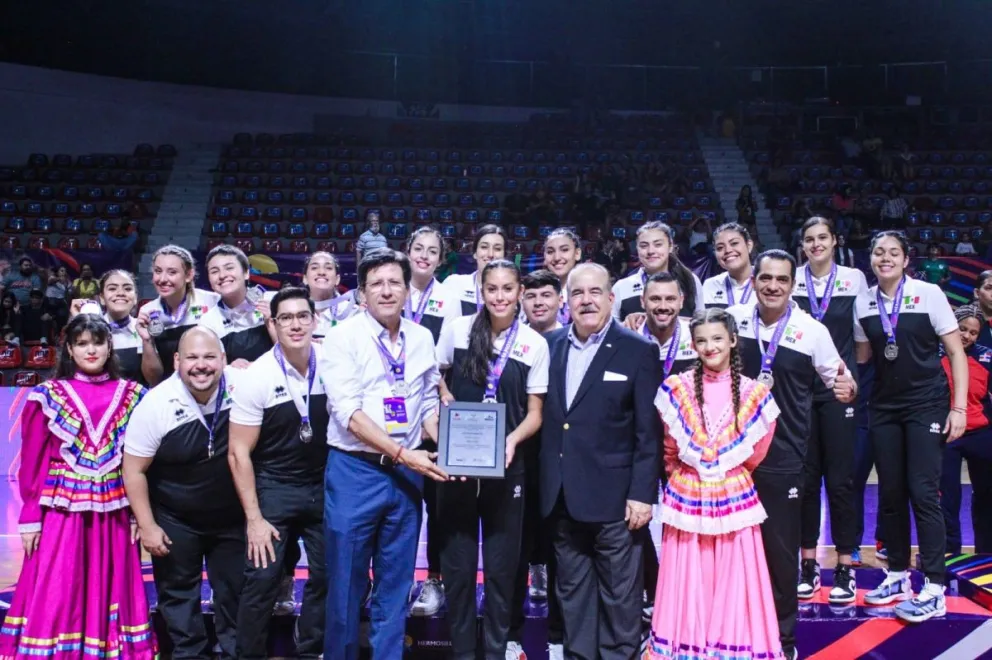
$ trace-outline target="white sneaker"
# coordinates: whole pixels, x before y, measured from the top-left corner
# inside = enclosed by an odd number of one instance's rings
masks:
[[[551,644],[547,644],[548,660],[564,660],[563,644]]]
[[[285,576],[281,582],[279,594],[273,610],[273,614],[279,616],[285,616],[294,614],[296,609],[295,596],[295,576]]]
[[[912,598],[912,589],[908,572],[888,572],[882,583],[875,589],[868,592],[864,598],[864,602],[870,606],[887,605],[896,601],[905,601]]]
[[[505,653],[505,660],[526,660],[527,657],[523,650],[522,646],[518,642],[510,641],[507,645]]]

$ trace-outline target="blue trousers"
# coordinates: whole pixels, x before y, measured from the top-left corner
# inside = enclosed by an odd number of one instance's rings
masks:
[[[326,568],[328,581],[324,654],[325,660],[357,660],[359,653],[359,629],[362,600],[368,583],[370,562],[375,566],[375,579],[371,599],[371,623],[369,637],[375,660],[398,660],[402,659],[409,597],[414,575],[422,513],[423,477],[404,467],[386,468],[374,465],[340,451],[330,450],[325,473],[324,519],[326,538]]]

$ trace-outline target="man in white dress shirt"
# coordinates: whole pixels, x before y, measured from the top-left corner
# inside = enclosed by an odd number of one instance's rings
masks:
[[[371,601],[372,620],[369,637],[374,657],[397,658],[402,657],[409,593],[412,585],[422,513],[423,477],[446,481],[448,476],[433,462],[437,455],[419,449],[423,432],[436,440],[439,372],[435,361],[433,337],[428,329],[402,317],[412,275],[408,257],[389,248],[368,252],[358,267],[359,288],[367,303],[367,310],[330,329],[323,344],[335,348],[324,353],[320,371],[326,386],[331,417],[328,429],[329,454],[326,471],[324,513],[328,585],[324,655],[329,660],[357,660],[359,649],[359,616],[370,564],[374,564],[375,578]]]

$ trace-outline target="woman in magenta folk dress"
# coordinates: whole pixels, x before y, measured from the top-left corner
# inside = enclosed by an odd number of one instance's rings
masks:
[[[21,417],[22,433],[21,463],[18,478],[23,505],[18,524],[26,556],[10,609],[0,631],[0,658],[47,658],[80,660],[84,658],[149,659],[157,655],[141,571],[139,548],[134,544],[121,470],[123,438],[129,417],[145,390],[135,382],[118,379],[118,368],[110,341],[111,329],[101,317],[81,313],[68,324],[54,379],[35,387],[29,394]]]
[[[767,386],[742,376],[735,319],[723,310],[714,308],[696,314],[689,326],[700,363],[693,369],[665,380],[655,400],[665,426],[664,459],[667,478],[662,507],[663,537],[660,554],[660,570],[650,638],[645,653],[646,658],[713,659],[741,660],[783,658],[777,620],[759,524],[766,518],[750,473],[761,462],[771,442],[779,410]]]

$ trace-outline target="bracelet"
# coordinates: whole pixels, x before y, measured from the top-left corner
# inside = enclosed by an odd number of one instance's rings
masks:
[[[953,412],[956,412],[964,414],[967,412],[965,408],[958,407],[954,407],[950,410]]]
[[[404,446],[400,446],[399,450],[398,450],[393,458],[393,463],[398,463],[402,454],[404,450]]]

